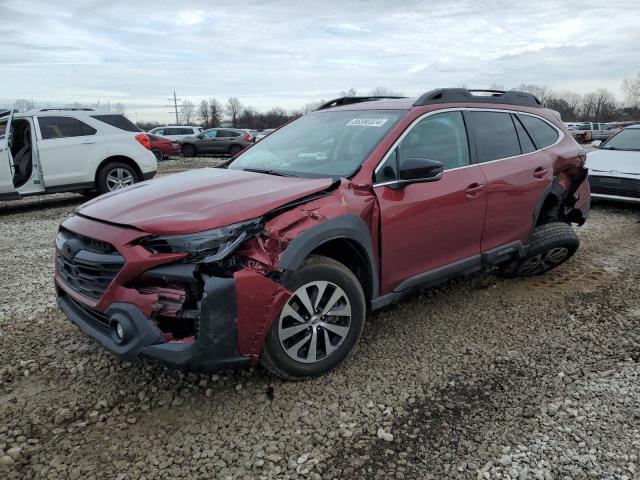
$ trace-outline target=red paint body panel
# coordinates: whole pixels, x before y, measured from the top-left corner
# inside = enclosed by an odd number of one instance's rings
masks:
[[[468,186],[485,184],[485,179],[478,165],[445,172],[441,180],[434,182],[415,183],[396,190],[382,186],[375,188],[381,210],[381,265],[381,294],[390,292],[404,280],[410,277],[480,253],[480,244],[485,215],[486,197],[483,190],[472,194],[466,194]]]
[[[213,168],[206,168],[158,178],[152,181],[136,184],[128,188],[104,195],[81,206],[77,211],[83,215],[107,222],[134,226],[151,234],[177,234],[198,232],[258,217],[285,203],[327,188],[332,183],[331,179],[308,179],[276,176],[242,171]]]
[[[241,355],[250,356],[253,362],[257,362],[264,340],[274,320],[278,315],[292,293],[279,284],[250,269],[246,268],[235,273],[234,277],[236,284],[237,326],[238,349]]]
[[[150,148],[160,150],[165,156],[176,155],[181,152],[181,145],[177,142],[171,139],[157,135],[146,134],[150,141]]]

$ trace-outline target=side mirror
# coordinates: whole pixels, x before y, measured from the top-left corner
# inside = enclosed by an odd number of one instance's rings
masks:
[[[444,172],[444,166],[441,162],[424,158],[412,157],[405,160],[399,168],[399,176],[401,181],[406,182],[416,182],[435,181],[441,179]]]
[[[600,148],[600,146],[603,142],[600,140],[596,140],[591,142],[591,146],[595,148]]]

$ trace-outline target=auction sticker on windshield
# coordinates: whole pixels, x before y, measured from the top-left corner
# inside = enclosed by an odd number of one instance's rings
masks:
[[[357,118],[349,121],[345,126],[363,126],[380,127],[384,125],[388,120],[387,118]]]

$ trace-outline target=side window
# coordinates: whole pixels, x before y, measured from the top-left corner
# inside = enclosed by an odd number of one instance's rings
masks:
[[[546,122],[538,118],[528,115],[521,115],[523,114],[517,116],[522,122],[522,123],[533,139],[538,149],[541,149],[549,146],[555,143],[559,137],[557,130],[552,127]]]
[[[132,132],[140,132],[142,131],[139,127],[122,115],[118,114],[107,114],[105,115],[92,115],[92,118],[96,119],[121,130]]]
[[[475,141],[477,158],[479,163],[520,155],[521,153],[519,141],[510,113],[477,111],[471,111],[466,113],[469,123],[468,125]]]
[[[93,135],[98,132],[92,127],[74,118],[70,117],[47,116],[45,117],[38,117],[38,121],[43,139],[53,139]]]
[[[379,183],[398,179],[398,169],[406,161],[411,158],[422,158],[442,162],[446,170],[469,165],[469,151],[466,132],[461,112],[445,112],[426,117],[415,125],[402,140],[377,172],[375,181]]]
[[[517,116],[514,116],[513,119],[515,125],[522,153],[524,154],[532,152],[536,150],[536,148],[527,132],[524,128]]]
[[[155,129],[148,132],[150,133],[161,136],[165,134],[164,131],[164,129]]]
[[[217,131],[215,130],[211,130],[204,132],[204,137],[209,138],[215,138],[217,135]]]
[[[237,136],[239,135],[237,132],[228,130],[219,130],[218,137],[228,138]]]
[[[180,128],[176,129],[180,135],[193,135],[193,129],[189,128]]]

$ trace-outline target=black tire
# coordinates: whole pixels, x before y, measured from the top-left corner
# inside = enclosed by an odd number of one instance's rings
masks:
[[[153,149],[152,152],[156,158],[157,161],[161,161],[164,159],[164,155],[162,151],[158,149]]]
[[[188,144],[184,145],[182,145],[181,150],[183,157],[193,157],[197,156],[197,154],[195,146]]]
[[[112,191],[108,185],[107,178],[111,172],[117,169],[122,169],[126,171],[133,179],[132,183],[136,183],[140,181],[140,177],[134,168],[127,164],[122,162],[110,162],[101,168],[98,174],[97,181],[97,188],[101,195],[102,194]]]
[[[229,150],[229,154],[232,156],[234,156],[241,152],[243,149],[244,148],[238,145],[232,145]]]
[[[575,254],[579,247],[579,239],[570,225],[560,222],[555,222],[537,226],[532,235],[526,255],[522,258],[510,262],[501,269],[502,275],[509,277],[534,276],[543,274],[564,263]]]
[[[355,275],[344,265],[330,258],[321,256],[310,256],[297,271],[286,273],[283,279],[283,285],[293,292],[311,282],[325,281],[340,287],[348,299],[351,314],[348,332],[344,337],[341,344],[332,352],[314,363],[304,363],[297,361],[288,355],[281,342],[278,334],[280,319],[280,314],[275,318],[270,330],[267,334],[260,358],[261,365],[277,376],[287,380],[299,380],[315,377],[326,373],[334,368],[343,361],[353,349],[357,343],[362,331],[366,314],[366,303],[362,287]],[[319,335],[325,334],[322,330]]]

